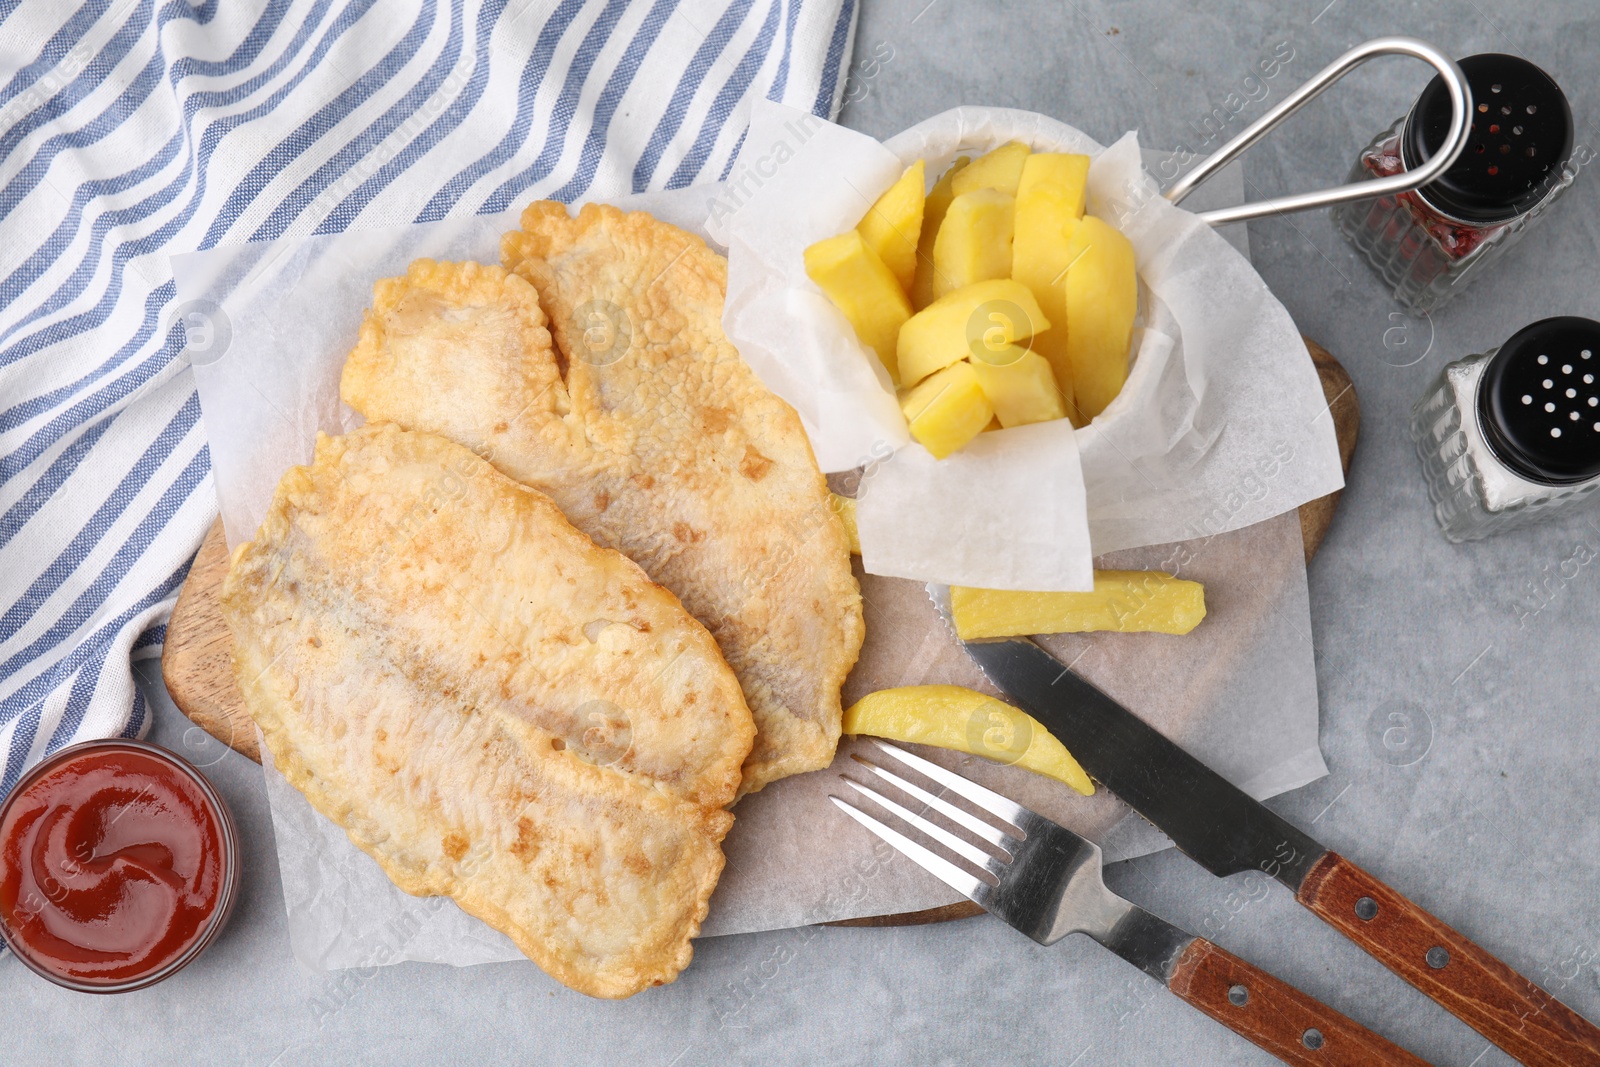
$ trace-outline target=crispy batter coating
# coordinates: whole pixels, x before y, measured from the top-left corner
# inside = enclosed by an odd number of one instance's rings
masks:
[[[410,894],[449,894],[463,909],[505,932],[550,975],[590,996],[621,997],[672,980],[685,965],[724,862],[720,847],[754,727],[736,680],[707,631],[631,561],[574,530],[548,498],[500,474],[472,452],[439,437],[374,422],[344,437],[319,439],[313,464],[286,472],[256,539],[235,551],[222,600],[234,636],[236,677],[280,771]]]
[[[522,230],[505,235],[501,255],[512,273],[476,264],[414,263],[405,277],[379,282],[358,344],[346,363],[341,391],[345,401],[368,417],[439,433],[471,447],[513,477],[546,493],[597,543],[619,549],[675,594],[711,630],[742,686],[759,734],[744,768],[742,792],[831,763],[840,730],[840,687],[858,655],[863,633],[859,592],[850,570],[848,543],[796,413],[761,383],[721,332],[727,262],[696,237],[642,214],[591,204],[572,218],[562,204],[542,201],[525,210]]]

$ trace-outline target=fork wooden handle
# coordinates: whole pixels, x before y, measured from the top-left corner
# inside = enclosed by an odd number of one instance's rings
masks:
[[[1329,851],[1307,874],[1297,896],[1301,903],[1392,970],[1528,1067],[1600,1067],[1600,1030],[1482,948],[1348,860]]]
[[[1323,1067],[1372,1067],[1379,1064],[1406,1067],[1428,1067],[1426,1062],[1308,995],[1201,938],[1197,938],[1180,954],[1167,985],[1176,995],[1241,1036],[1289,1064]]]

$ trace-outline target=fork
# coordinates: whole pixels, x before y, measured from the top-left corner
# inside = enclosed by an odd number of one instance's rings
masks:
[[[903,749],[872,738],[881,752],[997,819],[1003,828],[977,816],[880,763],[856,754],[855,758],[871,775],[922,806],[920,813],[891,798],[877,783],[841,776],[859,795],[964,861],[953,862],[874,816],[857,803],[835,795],[829,798],[855,821],[992,914],[1041,944],[1049,945],[1072,933],[1084,933],[1160,982],[1180,998],[1286,1063],[1327,1067],[1370,1067],[1374,1064],[1422,1065],[1427,1063],[1288,984],[1112,893],[1103,883],[1101,851],[1096,844],[989,789]],[[985,849],[921,813],[936,813],[987,844]]]

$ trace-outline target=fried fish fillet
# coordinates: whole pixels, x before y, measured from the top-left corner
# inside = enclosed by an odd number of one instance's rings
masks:
[[[754,726],[736,680],[707,631],[623,555],[594,545],[544,496],[505,477],[469,450],[435,436],[372,423],[344,437],[319,437],[313,464],[286,472],[257,538],[234,552],[221,603],[235,639],[235,670],[248,707],[283,775],[410,894],[448,894],[465,910],[503,931],[551,976],[589,995],[618,998],[673,979],[685,965],[724,862],[720,847]]]
[[[341,379],[342,398],[365,416],[447,436],[489,458],[501,471],[550,495],[573,523],[600,544],[620,549],[675,594],[711,630],[742,685],[759,734],[744,768],[743,791],[831,763],[840,731],[839,689],[857,657],[863,634],[859,592],[850,570],[848,543],[796,413],[762,384],[721,332],[727,262],[696,237],[645,215],[589,204],[573,219],[562,204],[543,201],[525,210],[521,231],[506,234],[501,253],[512,273],[488,266],[417,261],[404,277],[381,280]]]

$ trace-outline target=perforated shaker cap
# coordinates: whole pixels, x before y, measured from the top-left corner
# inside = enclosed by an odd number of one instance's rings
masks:
[[[1418,193],[1444,213],[1464,221],[1489,224],[1512,219],[1537,205],[1571,153],[1574,135],[1571,110],[1563,91],[1541,68],[1516,56],[1487,52],[1460,60],[1472,97],[1471,134],[1462,155],[1441,177],[1421,188]],[[1442,77],[1437,76],[1424,88],[1408,118],[1402,140],[1402,157],[1409,170],[1427,161],[1444,144],[1451,117],[1450,99]]]
[[[1498,351],[1485,370],[1478,392],[1478,414],[1486,441],[1497,457],[1520,476],[1547,484],[1569,484],[1600,476],[1600,323],[1583,317],[1567,316],[1540,320],[1515,333]]]

